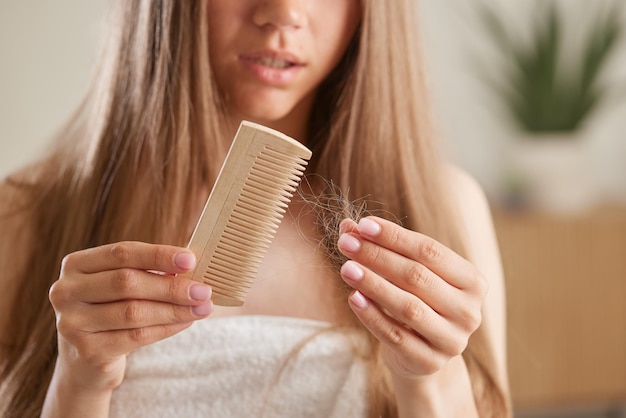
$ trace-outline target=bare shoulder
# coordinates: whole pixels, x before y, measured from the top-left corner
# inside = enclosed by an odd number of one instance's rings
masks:
[[[14,224],[18,220],[24,220],[26,211],[23,211],[28,203],[31,190],[36,183],[37,179],[42,167],[40,164],[33,164],[5,177],[0,180],[0,220],[7,228]]]
[[[458,167],[450,165],[446,167],[447,182],[453,207],[459,217],[467,239],[470,260],[480,268],[485,269],[484,274],[497,278],[502,276],[496,239],[488,200],[481,186],[474,177]]]
[[[448,165],[444,168],[448,180],[448,184],[453,194],[453,199],[455,204],[459,204],[459,208],[463,209],[462,214],[465,217],[483,217],[489,213],[489,207],[487,199],[482,187],[474,177],[464,170],[455,165]]]
[[[446,170],[449,181],[449,187],[452,195],[453,205],[456,209],[466,236],[468,258],[479,269],[486,279],[489,285],[489,290],[484,304],[483,327],[492,349],[496,367],[504,385],[507,380],[506,365],[506,322],[505,283],[496,232],[493,224],[489,202],[480,184],[468,173],[457,167],[449,166]]]

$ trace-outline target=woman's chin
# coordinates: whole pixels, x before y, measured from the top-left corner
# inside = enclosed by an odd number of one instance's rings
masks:
[[[294,124],[306,124],[312,102],[311,97],[297,98],[292,95],[275,92],[271,93],[255,91],[254,94],[241,95],[230,103],[231,114],[235,116],[239,119],[243,119],[265,125],[281,125],[285,123]]]
[[[292,109],[282,109],[281,106],[274,106],[269,109],[267,105],[260,108],[251,108],[239,109],[233,114],[236,114],[240,120],[245,120],[271,127],[276,125],[280,125],[290,119],[293,115]]]

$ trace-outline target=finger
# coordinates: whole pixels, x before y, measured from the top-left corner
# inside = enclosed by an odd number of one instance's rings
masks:
[[[183,306],[166,303],[140,300],[131,300],[112,303],[101,304],[83,305],[75,315],[76,320],[71,324],[74,330],[81,330],[81,332],[91,333],[144,328],[160,325],[167,325],[194,321],[208,316],[213,310],[212,300],[195,306]]]
[[[362,295],[373,301],[382,309],[400,323],[415,331],[432,345],[448,355],[456,355],[462,351],[466,342],[465,334],[453,324],[439,314],[430,306],[418,297],[399,288],[370,270],[359,265],[353,261],[347,261],[341,269],[342,278]]]
[[[363,238],[424,265],[438,276],[443,278],[452,285],[461,289],[473,288],[483,283],[482,277],[474,265],[444,245],[429,237],[414,231],[409,230],[389,221],[376,217],[370,216],[359,221],[358,226],[359,235]]]
[[[455,323],[462,330],[475,330],[481,322],[482,318],[480,309],[485,292],[478,283],[475,291],[461,290],[439,276],[422,264],[367,240],[362,239],[360,235],[345,234],[340,237],[338,245],[343,252],[361,265],[372,270],[401,289],[419,298],[442,316]]]
[[[184,323],[169,324],[124,330],[118,330],[93,334],[88,339],[84,339],[78,346],[79,351],[84,352],[86,356],[94,352],[106,352],[108,356],[113,357],[127,354],[137,349],[167,338],[176,334],[192,325],[193,321]]]
[[[431,306],[440,314],[447,316],[451,314],[451,307],[456,306],[451,303],[451,299],[458,297],[461,291],[436,275],[422,264],[378,245],[363,239],[359,235],[345,234],[339,238],[338,246],[346,255],[350,254],[351,258],[360,264],[374,271],[400,288],[419,297]]]
[[[181,305],[195,305],[208,300],[211,296],[211,286],[188,279],[169,275],[156,274],[141,270],[126,268],[82,276],[77,280],[63,282],[59,280],[59,285],[64,285],[63,295],[57,295],[61,301],[72,301],[79,300],[85,303],[102,303],[128,299],[140,299],[166,302]]]
[[[128,268],[157,271],[169,274],[176,274],[188,271],[195,267],[196,260],[194,254],[188,249],[173,246],[149,244],[147,243],[126,241],[92,248],[73,253],[64,258],[61,271],[77,271],[87,274],[123,268]]]
[[[447,358],[435,349],[429,343],[402,324],[390,317],[358,291],[354,291],[349,298],[349,304],[352,310],[367,329],[380,341],[382,345],[387,347],[403,360],[402,364],[398,365],[398,369],[410,374],[424,375],[433,373],[440,369]]]

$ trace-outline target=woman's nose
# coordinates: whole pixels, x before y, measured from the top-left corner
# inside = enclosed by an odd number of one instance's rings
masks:
[[[307,25],[307,14],[306,12],[308,0],[267,0],[259,2],[254,11],[253,19],[255,24],[261,27],[269,27],[282,30],[287,29],[298,29]]]

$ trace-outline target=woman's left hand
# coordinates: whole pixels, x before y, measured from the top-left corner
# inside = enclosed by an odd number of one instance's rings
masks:
[[[349,219],[342,221],[338,243],[340,251],[350,259],[341,268],[342,279],[354,289],[349,298],[351,308],[364,325],[381,343],[383,359],[394,376],[409,379],[431,375],[444,368],[449,361],[463,352],[471,335],[481,323],[481,309],[487,289],[486,281],[476,267],[450,249],[431,238],[377,217],[366,217],[357,224]]]

